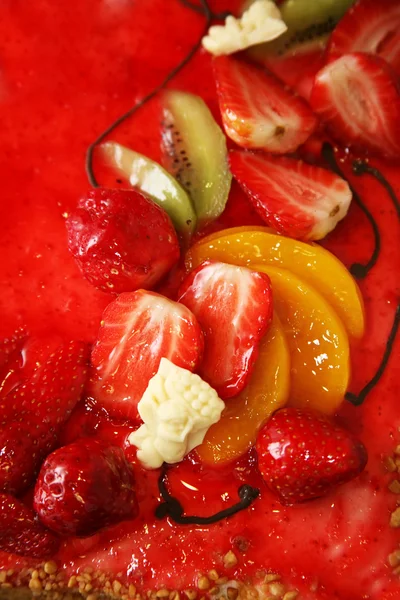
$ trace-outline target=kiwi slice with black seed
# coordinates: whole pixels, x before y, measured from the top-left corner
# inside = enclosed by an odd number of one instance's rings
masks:
[[[197,218],[190,197],[174,177],[169,174],[161,165],[147,157],[115,142],[110,141],[100,145],[99,150],[104,161],[135,188],[143,193],[166,211],[178,232],[187,244],[196,229]]]
[[[259,56],[263,54],[272,55],[282,55],[288,53],[296,53],[310,51],[323,45],[328,36],[345,13],[355,2],[355,0],[285,0],[279,6],[282,17],[288,28],[284,34],[275,40],[254,47],[254,53]]]
[[[173,90],[169,90],[164,93],[162,100],[163,113],[162,118],[162,137],[163,165],[180,183],[190,195],[197,215],[199,227],[217,219],[224,210],[228,197],[232,179],[228,164],[226,140],[222,130],[215,121],[208,107],[200,97],[189,93]]]

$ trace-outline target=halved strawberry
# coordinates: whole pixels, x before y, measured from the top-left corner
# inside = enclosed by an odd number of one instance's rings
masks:
[[[359,0],[342,18],[331,35],[327,50],[328,59],[355,52],[365,52],[377,55],[386,60],[400,76],[400,0]]]
[[[137,406],[150,380],[157,371],[162,357],[168,358],[174,364],[192,371],[196,369],[202,356],[203,348],[203,334],[195,317],[187,308],[158,294],[141,290],[134,292],[121,294],[115,301],[108,305],[103,315],[102,324],[92,354],[91,380],[89,394],[111,415],[121,418],[139,420]]]
[[[68,246],[84,276],[92,285],[105,292],[118,293],[134,290],[142,287],[149,288],[157,284],[178,260],[180,253],[176,232],[167,213],[155,203],[135,190],[118,190],[98,188],[90,191],[79,200],[78,207],[67,217]]]
[[[207,261],[194,270],[183,282],[179,292],[179,301],[189,308],[196,316],[204,332],[205,338],[205,349],[204,358],[198,372],[218,393],[222,399],[237,395],[247,383],[258,355],[258,344],[270,325],[272,317],[272,292],[269,278],[266,274],[253,271],[249,269],[219,262]]]
[[[355,53],[345,55],[329,63],[317,74],[311,96],[311,105],[327,126],[331,135],[340,142],[361,151],[369,150],[375,153],[392,157],[398,157],[400,153],[400,94],[397,80],[387,63],[379,57],[362,53]]]
[[[42,364],[38,364],[32,375],[1,399],[0,410],[1,419],[0,426],[0,490],[9,493],[18,494],[24,491],[33,481],[43,459],[56,445],[61,426],[65,423],[81,396],[87,373],[88,351],[87,345],[79,342],[68,342],[60,345]],[[46,341],[45,348],[49,348]]]
[[[317,119],[305,100],[296,95],[271,73],[266,70],[238,58],[221,56],[214,59],[213,64],[221,113],[226,134],[240,146],[247,148],[260,148],[276,154],[282,154],[294,151],[307,140],[316,127]]]
[[[232,174],[247,194],[252,204],[262,219],[279,233],[295,238],[306,240],[317,240],[326,236],[347,213],[352,196],[349,186],[346,181],[326,169],[311,165],[296,159],[284,157],[274,157],[242,151],[231,151],[230,156],[230,163]]]
[[[53,533],[48,531],[41,525],[33,511],[28,508],[18,500],[7,494],[0,494],[0,550],[11,553],[36,558],[44,558],[55,555],[60,544],[59,540]]]

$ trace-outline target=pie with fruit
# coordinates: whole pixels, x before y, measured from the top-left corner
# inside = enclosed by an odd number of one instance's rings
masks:
[[[52,2],[44,0],[19,7],[5,1],[1,7],[1,224],[2,276],[0,282],[0,598],[68,598],[140,600],[397,600],[400,596],[400,435],[399,396],[400,140],[400,5],[398,0],[295,0],[271,1],[177,0]]]

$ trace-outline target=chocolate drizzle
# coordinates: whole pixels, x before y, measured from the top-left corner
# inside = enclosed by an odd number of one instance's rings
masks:
[[[375,178],[386,190],[393,203],[399,219],[400,219],[400,204],[399,200],[396,195],[393,188],[389,182],[377,168],[370,165],[365,161],[360,160],[356,160],[353,165],[353,174],[360,176],[366,174],[368,174]]]
[[[358,263],[351,265],[349,269],[352,275],[357,279],[362,279],[366,277],[377,262],[381,248],[381,235],[376,221],[372,214],[362,200],[358,193],[350,186],[351,191],[355,202],[366,216],[372,228],[374,237],[374,249],[370,258],[366,264]],[[344,175],[339,166],[335,156],[335,152],[331,144],[327,143],[324,143],[322,151],[322,155],[330,167],[332,171],[344,179],[345,179]]]
[[[186,7],[199,14],[206,15],[204,5],[200,5],[195,3],[190,0],[179,0],[182,5]],[[214,20],[224,20],[226,17],[231,15],[230,11],[225,11],[221,13],[214,13],[210,11],[211,17]]]
[[[122,123],[133,115],[161,91],[168,83],[172,81],[177,74],[188,64],[201,46],[201,42],[203,37],[207,32],[213,18],[224,18],[220,15],[214,15],[210,8],[207,0],[199,0],[200,4],[196,5],[189,0],[179,0],[183,5],[204,15],[206,21],[202,32],[198,39],[184,58],[168,74],[160,84],[151,90],[148,94],[112,123],[89,145],[86,155],[85,167],[88,179],[90,183],[93,187],[100,187],[95,176],[93,166],[93,155],[95,147],[100,143],[115,129]]]
[[[380,364],[375,374],[358,394],[347,392],[345,396],[348,401],[357,406],[361,405],[369,394],[378,383],[384,373],[392,352],[394,343],[398,332],[400,321],[400,304],[398,304],[396,309],[392,326],[388,338],[383,356]],[[354,189],[351,189],[354,199],[366,216],[371,224],[373,230],[375,241],[374,251],[370,259],[366,265],[358,263],[353,264],[349,271],[357,278],[364,278],[377,262],[380,253],[381,245],[381,239],[378,226],[373,216],[370,212]],[[354,174],[358,176],[367,174],[372,176],[384,187],[392,201],[398,216],[400,219],[400,203],[392,186],[378,169],[370,165],[365,161],[358,159],[354,161],[352,169]],[[330,144],[326,143],[323,147],[322,154],[325,159],[333,171],[343,178],[343,175],[336,161],[334,149]]]
[[[381,362],[377,371],[373,377],[357,395],[351,392],[347,392],[345,396],[347,400],[351,402],[353,405],[358,406],[363,403],[367,396],[378,383],[382,376],[385,370],[392,352],[395,339],[399,328],[400,320],[400,303],[397,306],[393,323],[387,342],[384,354]]]
[[[184,515],[184,510],[178,499],[170,495],[167,485],[167,469],[164,467],[159,477],[158,484],[160,494],[164,502],[158,505],[155,512],[155,516],[159,519],[169,517],[178,524],[210,525],[233,515],[242,510],[248,508],[259,495],[259,490],[249,485],[241,485],[238,490],[239,502],[226,509],[207,517]]]

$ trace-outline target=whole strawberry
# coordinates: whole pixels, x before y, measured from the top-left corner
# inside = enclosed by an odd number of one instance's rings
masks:
[[[18,500],[7,494],[0,494],[0,550],[15,554],[37,558],[45,558],[49,556],[54,556],[58,549],[60,543],[58,538],[51,532],[47,531],[39,522],[36,515],[28,508]]]
[[[348,432],[323,414],[292,408],[286,408],[276,412],[259,433],[256,446],[258,454],[259,468],[264,479],[271,491],[278,495],[283,504],[292,504],[302,502],[325,495],[334,487],[352,479],[361,473],[367,462],[367,454],[364,445]]]
[[[34,507],[42,523],[52,530],[63,535],[89,535],[107,525],[135,517],[138,512],[132,467],[127,461],[121,449],[94,439],[84,439],[59,449],[49,455],[43,464],[35,487],[34,498]]]
[[[69,249],[75,258],[85,278],[93,285],[102,291],[117,294],[142,288],[149,289],[162,279],[179,259],[180,251],[176,233],[167,213],[153,202],[135,190],[117,190],[97,188],[90,191],[79,200],[77,209],[70,214],[66,221]]]

